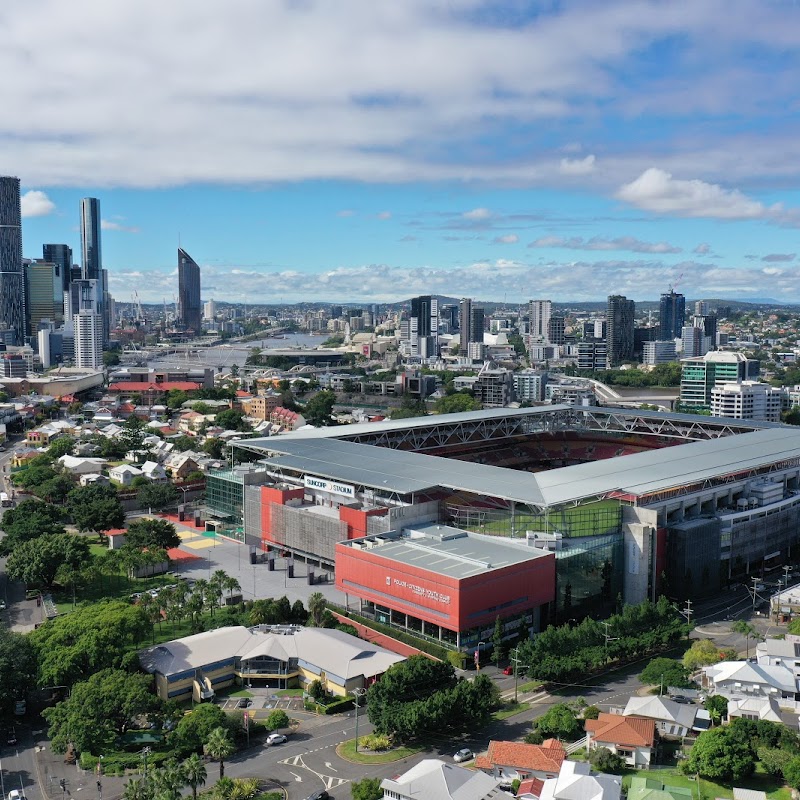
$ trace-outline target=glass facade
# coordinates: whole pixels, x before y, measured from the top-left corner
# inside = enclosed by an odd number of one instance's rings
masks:
[[[0,177],[0,321],[14,330],[17,345],[24,344],[26,325],[26,312],[24,279],[22,261],[21,204],[19,179],[14,177]]]
[[[186,328],[197,332],[201,330],[202,313],[200,268],[185,250],[178,248],[179,307],[181,324]]]
[[[101,228],[99,200],[95,198],[82,198],[81,203],[81,236],[82,258],[82,279],[101,280],[102,259],[101,252]]]
[[[243,525],[244,485],[243,471],[235,470],[215,470],[208,474],[206,484],[206,505],[217,516],[234,521],[239,525]]]

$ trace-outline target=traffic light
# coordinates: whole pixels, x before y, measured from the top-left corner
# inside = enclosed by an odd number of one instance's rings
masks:
[[[62,792],[66,791],[66,780],[62,778],[59,783],[60,787],[62,790]]]

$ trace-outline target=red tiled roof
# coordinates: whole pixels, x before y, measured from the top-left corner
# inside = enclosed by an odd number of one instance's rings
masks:
[[[490,741],[487,755],[478,757],[475,762],[476,767],[482,769],[490,769],[496,766],[509,767],[540,772],[557,774],[566,756],[564,749],[559,745],[558,747],[528,744],[523,742]]]
[[[127,534],[127,529],[122,528],[118,529],[112,529],[105,532],[106,537],[111,537],[123,535]]]
[[[242,398],[246,397],[250,397],[253,395],[249,392],[244,390],[236,390],[236,396]]]
[[[622,745],[648,747],[653,745],[655,737],[655,720],[601,712],[597,720],[585,720],[585,729],[592,739],[598,742],[606,742],[618,745]]]
[[[531,778],[520,782],[517,794],[518,797],[527,794],[531,794],[537,797],[539,797],[543,788],[544,781],[538,778]]]

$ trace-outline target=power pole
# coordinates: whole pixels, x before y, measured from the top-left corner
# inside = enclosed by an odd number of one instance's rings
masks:
[[[519,660],[518,653],[519,648],[518,646],[510,652],[511,661],[513,666],[514,680],[514,703],[518,703],[518,664]]]
[[[614,641],[619,640],[620,637],[611,637],[608,631],[610,624],[609,622],[601,622],[600,624],[604,626],[605,629],[604,634],[605,644],[604,642],[606,660],[608,660],[608,645],[610,641]]]
[[[357,688],[352,693],[355,699],[355,751],[358,752],[358,744],[359,740],[358,733],[358,723],[359,717],[360,699],[366,694],[367,690],[363,688]]]
[[[755,611],[757,593],[757,589],[759,578],[754,575],[751,579],[753,583],[752,592],[752,603],[753,611]]]
[[[679,612],[685,617],[687,621],[687,625],[691,626],[691,619],[693,611],[692,610],[692,604],[691,600],[686,600],[686,607]]]

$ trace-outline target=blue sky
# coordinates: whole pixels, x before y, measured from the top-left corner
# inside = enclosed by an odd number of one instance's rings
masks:
[[[78,207],[81,196],[99,197],[104,220],[103,259],[118,300],[170,301],[177,290],[176,251],[179,242],[202,265],[203,298],[273,302],[302,300],[384,302],[427,291],[515,303],[531,297],[596,301],[612,291],[651,300],[673,283],[689,297],[800,299],[800,131],[797,94],[800,58],[800,4],[788,0],[552,1],[410,0],[383,4],[368,0],[231,0],[208,2],[137,0],[38,0],[0,10],[0,71],[15,78],[0,85],[0,154],[0,172],[22,178],[25,256],[39,257],[43,242],[78,244]]]

